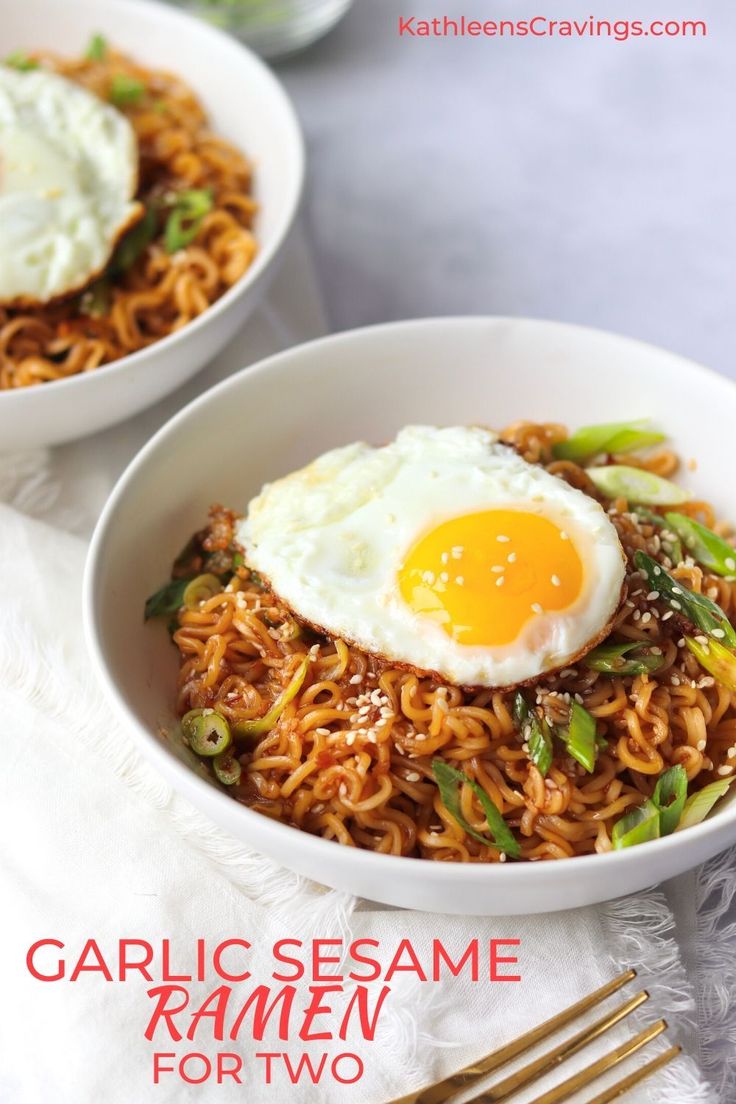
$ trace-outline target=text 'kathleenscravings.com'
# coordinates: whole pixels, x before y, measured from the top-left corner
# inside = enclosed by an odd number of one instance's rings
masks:
[[[498,38],[504,37],[533,38],[605,38],[620,42],[649,37],[657,39],[686,38],[703,38],[707,36],[707,23],[702,20],[674,20],[598,19],[591,16],[586,19],[555,19],[540,15],[525,19],[503,20],[480,20],[464,16],[454,18],[443,16],[426,19],[411,15],[398,17],[398,33],[401,38]]]

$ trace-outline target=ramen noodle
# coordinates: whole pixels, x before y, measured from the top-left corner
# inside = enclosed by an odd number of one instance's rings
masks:
[[[568,436],[564,426],[519,422],[501,434],[527,460],[603,502],[626,554],[626,595],[607,639],[649,657],[637,674],[592,669],[583,658],[524,690],[531,712],[554,735],[552,762],[544,773],[532,759],[528,734],[516,715],[518,690],[463,689],[374,657],[345,642],[315,633],[251,572],[233,535],[238,516],[221,506],[212,507],[208,525],[194,537],[175,565],[173,579],[187,580],[199,575],[174,613],[170,631],[181,657],[176,703],[179,715],[221,718],[235,735],[221,779],[236,800],[271,818],[348,846],[439,861],[502,862],[512,857],[535,861],[607,852],[614,846],[614,826],[633,810],[648,808],[660,778],[680,778],[690,795],[717,781],[724,790],[736,764],[736,711],[733,691],[702,667],[684,638],[694,630],[654,592],[633,559],[638,550],[681,585],[675,589],[710,598],[730,619],[736,611],[736,581],[699,565],[691,554],[674,555],[669,533],[657,511],[636,511],[625,498],[601,495],[580,463],[553,458],[553,447]],[[586,769],[560,737],[575,701],[594,719],[597,750],[593,769]],[[677,456],[664,448],[643,458],[617,461],[666,479],[677,469]],[[678,512],[722,533],[709,503],[689,500]],[[444,801],[437,779],[438,761],[463,774],[452,801]],[[489,831],[488,801],[500,815],[515,845],[513,857]]]
[[[257,247],[252,228],[257,206],[251,194],[252,168],[244,154],[210,131],[204,109],[190,88],[176,75],[148,68],[115,51],[97,38],[85,57],[71,60],[43,52],[23,58],[23,67],[40,65],[81,85],[124,112],[134,129],[139,148],[139,181],[137,197],[145,206],[147,216],[122,240],[102,278],[74,297],[29,309],[0,307],[0,388],[8,389],[38,384],[86,372],[141,349],[177,331],[199,316],[242,277],[254,259]]]

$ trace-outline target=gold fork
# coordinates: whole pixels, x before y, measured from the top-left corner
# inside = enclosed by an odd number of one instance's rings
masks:
[[[389,1102],[389,1104],[450,1104],[477,1081],[493,1073],[604,1001],[636,977],[636,971],[629,969],[587,996],[510,1043],[438,1082]],[[644,989],[524,1067],[471,1099],[467,1104],[502,1104],[577,1053],[631,1013],[648,999],[648,993]],[[613,1068],[657,1037],[666,1029],[666,1022],[660,1019],[582,1070],[534,1100],[530,1104],[561,1104],[605,1072]],[[635,1085],[661,1068],[680,1053],[680,1046],[672,1046],[590,1100],[586,1104],[610,1104]]]

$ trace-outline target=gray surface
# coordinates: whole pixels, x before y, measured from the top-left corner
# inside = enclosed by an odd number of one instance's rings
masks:
[[[563,0],[541,3],[383,0],[357,0],[344,22],[320,45],[278,66],[304,123],[310,154],[307,217],[332,326],[339,329],[386,319],[444,313],[511,313],[586,323],[654,341],[735,376],[733,307],[736,243],[734,114],[736,106],[736,10],[729,0]],[[405,40],[396,35],[398,14],[441,14],[500,19],[544,14],[561,18],[701,18],[709,21],[706,39],[467,39]]]

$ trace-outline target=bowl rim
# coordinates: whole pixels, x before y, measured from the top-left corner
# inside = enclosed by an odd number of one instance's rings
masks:
[[[554,330],[612,339],[650,353],[664,355],[719,388],[734,401],[736,382],[708,367],[649,342],[589,326],[525,316],[491,315],[459,315],[399,320],[332,333],[289,348],[243,368],[192,400],[160,427],[127,466],[114,487],[97,522],[86,557],[82,595],[84,628],[87,644],[98,678],[143,752],[166,775],[174,775],[184,789],[203,794],[205,813],[210,800],[224,810],[225,818],[241,816],[252,825],[254,841],[247,837],[247,845],[260,852],[258,837],[279,837],[286,843],[299,835],[302,849],[316,859],[334,857],[338,843],[268,818],[237,802],[224,791],[212,785],[169,751],[148,728],[137,720],[107,666],[102,634],[98,631],[96,595],[101,562],[118,503],[147,466],[150,457],[175,430],[205,404],[216,402],[230,390],[239,388],[247,377],[268,374],[307,354],[317,353],[326,346],[339,347],[375,334],[380,335],[454,326],[460,328],[502,323],[543,326]],[[496,877],[506,888],[523,879],[536,876],[529,871],[537,869],[540,882],[549,863],[512,862],[496,863],[431,862],[415,856],[398,856],[357,848],[349,849],[359,863],[385,869],[387,876],[402,871],[415,877],[423,869],[429,881],[472,883],[481,878]],[[629,863],[665,855],[682,844],[682,837],[678,832],[647,842],[646,846],[574,857],[574,869],[583,877],[593,863],[593,870],[602,871],[604,861],[611,873]],[[729,821],[734,829],[732,842],[736,842],[736,800],[721,813],[687,829],[687,838],[695,842],[721,833]]]
[[[232,54],[245,55],[268,89],[268,103],[278,102],[285,125],[286,142],[295,163],[290,185],[271,241],[257,251],[253,261],[240,278],[204,311],[181,328],[131,353],[99,366],[105,378],[141,364],[157,353],[172,350],[205,327],[232,304],[254,284],[273,262],[292,228],[300,206],[304,187],[306,157],[304,136],[294,105],[284,86],[273,71],[255,52],[233,36],[185,11],[156,0],[106,0],[106,17],[115,10],[138,11],[156,15],[157,20],[170,21],[175,27],[196,27],[206,51],[208,39]],[[56,395],[63,388],[81,387],[100,377],[96,369],[49,381],[43,387],[44,394],[48,384],[52,385]],[[36,387],[0,390],[0,403],[40,393]]]

